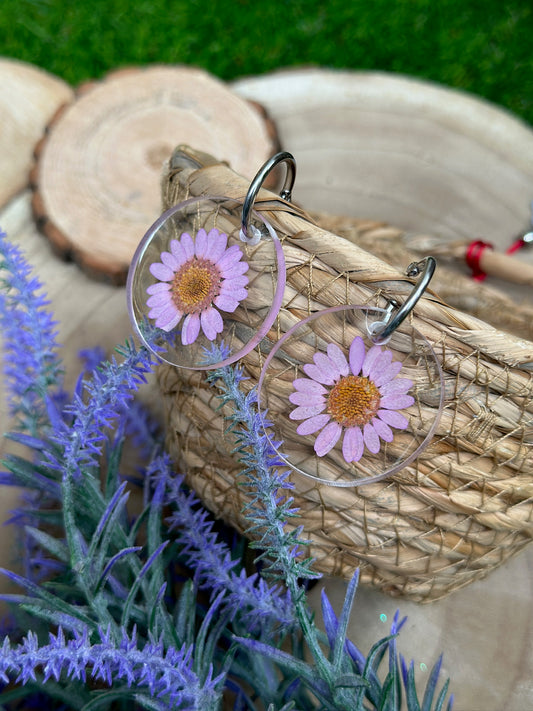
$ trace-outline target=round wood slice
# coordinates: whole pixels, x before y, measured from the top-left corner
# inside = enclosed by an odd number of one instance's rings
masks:
[[[27,185],[29,172],[33,161],[33,148],[43,133],[47,124],[61,104],[72,101],[74,91],[62,80],[34,66],[15,60],[0,58],[0,65],[0,208],[4,205]]]
[[[260,102],[274,119],[284,148],[294,154],[299,166],[293,196],[305,209],[380,220],[407,230],[427,233],[445,240],[484,239],[502,251],[509,247],[517,235],[531,228],[530,204],[533,199],[533,132],[530,126],[493,104],[462,92],[411,78],[377,72],[355,72],[320,69],[299,69],[239,80],[231,85],[240,96]],[[533,249],[523,249],[518,256],[533,265]]]
[[[76,100],[59,112],[50,125],[47,134],[36,150],[36,165],[32,175],[34,186],[33,210],[38,224],[59,254],[75,259],[89,274],[117,283],[123,283],[134,251],[144,233],[160,214],[160,173],[163,164],[177,144],[187,143],[200,150],[212,153],[226,161],[238,172],[251,179],[276,148],[275,132],[272,124],[258,106],[242,99],[221,82],[199,69],[181,66],[153,66],[148,68],[133,68],[114,72],[101,81],[85,85],[78,91]]]

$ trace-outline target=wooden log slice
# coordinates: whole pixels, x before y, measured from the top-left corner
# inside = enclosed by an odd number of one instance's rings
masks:
[[[383,221],[409,232],[432,235],[425,252],[431,254],[437,249],[457,240],[466,241],[481,239],[492,243],[497,251],[504,252],[518,236],[531,229],[531,202],[533,198],[533,131],[526,123],[495,105],[467,93],[408,77],[380,72],[355,72],[313,68],[305,68],[240,79],[231,86],[243,98],[260,102],[274,119],[284,148],[294,154],[299,168],[293,196],[305,209]],[[509,282],[490,277],[486,283],[511,293],[517,302],[531,302],[531,286],[510,289]],[[530,246],[513,255],[519,261],[533,268],[533,250]],[[455,260],[455,266],[464,274],[471,273],[464,260]]]
[[[252,178],[262,164],[276,149],[275,132],[271,123],[257,105],[241,99],[221,82],[199,69],[181,66],[155,66],[147,68],[134,68],[113,72],[102,81],[83,86],[77,93],[76,100],[60,112],[51,123],[47,134],[36,150],[36,166],[32,176],[34,184],[33,209],[37,223],[59,254],[75,260],[89,274],[119,284],[124,282],[133,253],[144,233],[160,214],[159,182],[162,165],[177,144],[186,143],[220,156],[242,175]]]
[[[27,185],[29,172],[33,159],[33,146],[42,135],[46,126],[60,105],[73,100],[73,90],[62,80],[34,66],[18,61],[5,58],[0,58],[0,67],[0,207],[3,206]]]

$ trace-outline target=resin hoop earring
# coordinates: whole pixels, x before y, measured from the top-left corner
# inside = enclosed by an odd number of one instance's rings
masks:
[[[286,271],[282,246],[273,227],[262,215],[252,211],[251,216],[264,232],[263,238],[255,244],[243,243],[239,236],[242,202],[225,197],[203,196],[187,200],[167,210],[148,230],[135,252],[127,278],[127,297],[129,314],[134,330],[143,343],[163,361],[173,366],[201,370],[212,369],[233,363],[244,356],[259,343],[272,326],[281,306],[285,287]]]
[[[432,440],[442,412],[444,397],[443,374],[434,350],[426,338],[405,319],[416,300],[407,299],[409,306],[400,313],[397,302],[391,302],[388,309],[357,305],[341,305],[315,312],[292,327],[277,342],[266,357],[258,382],[258,404],[266,435],[280,459],[294,471],[320,484],[337,487],[358,486],[375,482],[396,473],[419,457]],[[374,338],[390,325],[386,349]],[[397,309],[402,318],[395,321],[393,315]],[[420,289],[419,283],[413,291],[417,296]]]

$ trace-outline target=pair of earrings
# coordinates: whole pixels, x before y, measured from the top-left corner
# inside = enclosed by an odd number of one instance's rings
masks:
[[[209,370],[237,362],[258,346],[264,358],[257,386],[260,413],[276,424],[266,429],[279,456],[294,470],[321,483],[336,486],[352,486],[377,481],[412,463],[433,438],[442,408],[442,371],[429,342],[405,320],[431,280],[436,261],[431,257],[409,267],[406,275],[419,278],[409,297],[400,305],[392,300],[386,308],[349,304],[325,308],[293,323],[279,339],[274,324],[282,309],[286,282],[286,269],[282,245],[272,225],[253,206],[262,183],[273,168],[283,161],[288,167],[280,197],[290,202],[297,168],[292,154],[281,152],[265,163],[254,178],[242,202],[222,196],[191,198],[167,210],[148,230],[134,255],[127,282],[128,306],[133,326],[140,339],[164,361],[176,367]]]

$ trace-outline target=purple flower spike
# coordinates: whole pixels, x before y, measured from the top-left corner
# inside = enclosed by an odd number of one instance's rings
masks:
[[[414,405],[414,398],[407,393],[413,386],[412,380],[397,377],[402,367],[401,362],[392,360],[392,352],[374,344],[367,352],[362,337],[356,337],[350,346],[348,358],[336,344],[328,344],[327,353],[315,353],[313,363],[305,364],[303,370],[307,377],[294,379],[293,383],[294,391],[289,397],[290,402],[296,406],[288,416],[293,420],[302,420],[297,429],[298,435],[305,436],[317,433],[313,449],[319,457],[325,456],[337,443],[342,436],[342,451],[345,461],[349,463],[359,461],[366,450],[375,455],[381,450],[381,442],[391,442],[394,437],[392,429],[407,429],[408,419],[398,411]]]
[[[150,264],[150,272],[158,281],[147,288],[148,298],[146,303],[150,310],[148,316],[155,321],[155,326],[167,332],[174,329],[183,318],[181,337],[183,345],[189,345],[195,342],[201,331],[210,342],[223,330],[223,321],[220,311],[233,313],[241,301],[247,297],[248,277],[244,274],[250,266],[242,260],[243,254],[238,245],[227,247],[227,235],[214,228],[207,233],[202,227],[193,239],[188,233],[183,233],[179,239],[170,241],[170,252],[161,252],[160,257],[161,261]]]

